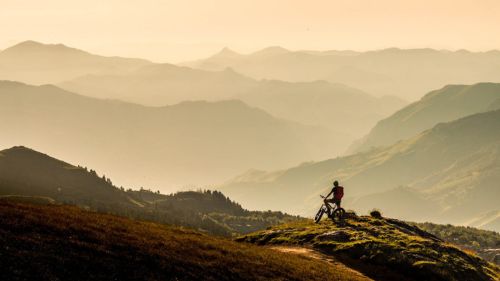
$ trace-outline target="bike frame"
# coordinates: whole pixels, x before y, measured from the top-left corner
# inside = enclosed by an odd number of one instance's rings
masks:
[[[327,202],[323,202],[322,208],[323,206],[325,209],[325,213],[327,213],[328,217],[331,217],[335,211],[335,210],[339,209],[338,208],[337,204],[331,204]],[[324,199],[326,198],[324,196],[320,196]],[[330,210],[330,212],[329,213],[326,211]],[[331,208],[329,208],[325,205],[327,205]]]
[[[329,202],[324,202],[324,200],[323,199],[323,203],[320,208],[314,219],[317,224],[320,221],[323,214],[326,214],[328,218],[332,219],[334,222],[336,216],[341,215],[337,218],[341,221],[343,218],[343,214],[346,212],[340,207],[336,205],[338,204],[332,204]],[[325,197],[321,195],[320,196],[324,199],[326,198]],[[338,214],[336,213],[341,212]]]

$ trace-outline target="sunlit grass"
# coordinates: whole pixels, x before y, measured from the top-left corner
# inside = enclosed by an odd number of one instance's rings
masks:
[[[498,267],[483,260],[471,252],[461,250],[457,247],[441,240],[411,225],[395,220],[364,216],[347,218],[345,225],[338,225],[328,220],[324,220],[318,224],[308,221],[290,223],[240,237],[237,241],[245,241],[261,245],[278,244],[300,245],[310,247],[344,260],[354,266],[358,266],[367,275],[373,278],[388,278],[387,272],[397,274],[401,277],[408,278],[412,280],[497,280],[500,276]],[[384,268],[386,272],[379,274],[374,274],[373,266]]]

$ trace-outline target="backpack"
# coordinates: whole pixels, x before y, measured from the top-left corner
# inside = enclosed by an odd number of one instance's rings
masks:
[[[341,186],[337,186],[334,191],[334,198],[337,199],[342,199],[344,195],[344,188]]]

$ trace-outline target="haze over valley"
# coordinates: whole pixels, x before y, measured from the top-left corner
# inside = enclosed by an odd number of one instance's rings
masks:
[[[142,186],[166,191],[187,186],[202,186],[223,181],[237,173],[253,167],[274,169],[308,160],[323,159],[325,152],[325,147],[329,147],[327,154],[335,155],[341,141],[327,130],[276,118],[259,109],[253,108],[237,100],[210,102],[203,101],[185,102],[170,106],[158,107],[148,107],[124,102],[91,98],[68,92],[54,86],[31,86],[15,82],[2,81],[0,85],[0,115],[3,121],[0,126],[6,137],[1,140],[2,146],[12,146],[18,143],[79,163],[87,165],[113,177],[121,185],[138,188]]]
[[[476,175],[494,176],[497,172],[486,172],[484,167],[494,162],[495,143],[471,143],[459,153],[439,157],[442,164],[437,164],[436,153],[428,154],[428,145],[420,152],[420,138],[433,138],[426,131],[443,122],[450,122],[467,116],[498,109],[500,87],[493,82],[468,85],[447,85],[445,81],[494,81],[498,52],[481,53],[391,49],[364,53],[343,51],[316,52],[308,51],[294,52],[278,47],[271,47],[249,55],[241,55],[227,49],[207,59],[179,65],[151,62],[147,60],[100,56],[63,45],[25,41],[0,52],[1,77],[22,82],[0,81],[1,130],[6,133],[0,144],[6,148],[21,144],[73,162],[92,167],[114,179],[121,186],[137,188],[142,187],[168,192],[187,188],[208,187],[221,189],[232,198],[253,209],[281,210],[307,216],[312,213],[319,194],[324,192],[331,178],[340,177],[350,188],[348,197],[354,210],[365,212],[375,207],[409,220],[478,225],[497,230],[498,220],[496,206],[478,201],[478,208],[460,214],[461,207],[448,204],[460,185],[467,183],[469,189],[486,188],[487,194],[498,192],[494,187],[489,188]],[[380,72],[397,74],[410,69],[403,80],[393,76],[403,90],[396,93],[388,88],[382,91],[397,95],[382,95],[354,88],[371,85],[363,81],[340,84],[319,73],[333,72],[354,61],[360,65],[370,60],[370,67]],[[466,73],[452,74],[444,68],[460,71],[474,71],[459,65],[473,60],[476,69],[474,78]],[[416,93],[434,85],[442,85],[429,93],[421,92],[422,99],[407,105]],[[281,182],[283,176],[303,169],[290,181]],[[419,164],[407,156],[407,151],[426,161]],[[402,211],[396,201],[416,206]],[[274,198],[285,192],[288,199],[276,203]],[[432,65],[440,67],[439,73],[432,73],[427,69]],[[465,171],[475,174],[474,179],[466,180]],[[493,132],[498,129],[498,123],[488,123]],[[429,81],[418,87],[411,81]],[[464,135],[449,144],[457,144],[463,141]],[[443,149],[435,143],[431,151]],[[481,159],[469,164],[469,157]]]

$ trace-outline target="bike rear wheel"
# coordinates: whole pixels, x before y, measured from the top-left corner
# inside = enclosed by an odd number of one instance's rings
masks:
[[[316,215],[314,221],[316,222],[314,223],[318,223],[320,222],[323,215],[325,211],[323,207],[323,205],[318,211]]]
[[[339,222],[343,221],[345,213],[345,210],[342,208],[338,208],[333,212],[332,219],[335,222]]]

